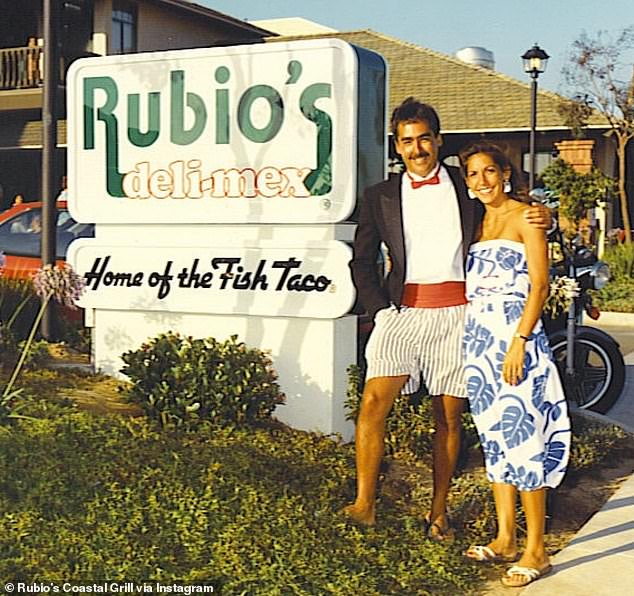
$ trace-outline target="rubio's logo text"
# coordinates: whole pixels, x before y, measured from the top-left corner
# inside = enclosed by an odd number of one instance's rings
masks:
[[[177,69],[169,71],[169,90],[129,93],[122,97],[116,80],[109,76],[85,77],[83,83],[84,136],[83,149],[96,150],[96,130],[101,122],[105,131],[104,138],[105,170],[108,194],[113,197],[126,197],[136,199],[190,199],[232,197],[304,197],[327,194],[332,189],[331,162],[333,127],[331,115],[315,106],[318,99],[331,97],[332,87],[331,83],[312,83],[300,92],[297,105],[286,105],[280,92],[268,84],[258,84],[248,87],[235,99],[224,86],[230,81],[232,73],[227,66],[218,66],[210,77],[209,93],[204,96],[187,90],[186,71]],[[203,166],[204,158],[213,154],[213,146],[231,145],[231,131],[237,127],[244,140],[262,144],[272,142],[286,123],[293,125],[290,115],[308,120],[315,125],[316,167],[277,167],[216,169]],[[158,164],[142,159],[130,171],[122,172],[120,166],[120,130],[127,130],[127,141],[136,148],[148,148],[167,135],[171,144],[182,146],[198,143],[204,152],[200,159],[173,160],[168,164]],[[286,86],[300,84],[302,65],[298,60],[288,62]],[[260,117],[254,122],[252,107],[262,100],[268,104],[268,117],[264,123]],[[161,128],[162,114],[166,109],[169,113],[169,131]],[[121,126],[122,113],[125,113],[125,126]]]

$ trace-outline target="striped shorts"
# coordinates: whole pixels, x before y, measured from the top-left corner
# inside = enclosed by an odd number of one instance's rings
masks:
[[[406,375],[410,376],[402,390],[402,394],[411,394],[419,390],[421,377],[431,395],[446,395],[467,398],[462,344],[464,331],[465,305],[438,308],[411,308],[402,306],[399,310],[394,306],[379,311],[375,317],[375,325],[366,346],[365,355],[367,366],[366,379]]]

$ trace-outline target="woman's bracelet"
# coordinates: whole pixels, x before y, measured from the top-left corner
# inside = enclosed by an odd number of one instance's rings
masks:
[[[529,337],[521,334],[518,332],[514,334],[514,338],[517,338],[522,339],[526,341],[529,341]]]

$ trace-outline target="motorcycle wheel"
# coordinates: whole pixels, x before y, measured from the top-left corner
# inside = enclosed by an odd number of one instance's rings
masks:
[[[579,328],[575,341],[575,374],[573,378],[568,378],[566,374],[566,336],[560,335],[551,341],[553,356],[558,368],[566,396],[569,402],[581,409],[586,409],[600,413],[606,413],[618,399],[623,389],[625,378],[625,367],[623,357],[614,341],[589,328]]]

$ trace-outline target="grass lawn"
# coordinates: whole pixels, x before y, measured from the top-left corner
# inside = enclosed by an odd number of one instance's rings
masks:
[[[361,529],[348,524],[336,514],[354,493],[353,448],[327,437],[292,430],[277,424],[248,429],[216,428],[208,424],[195,431],[163,431],[142,417],[89,411],[62,397],[65,393],[84,394],[104,380],[67,371],[42,370],[24,375],[23,411],[38,420],[22,420],[0,428],[0,576],[7,581],[74,583],[100,581],[211,584],[219,595],[264,594],[408,595],[477,593],[487,579],[481,568],[464,560],[461,554],[468,544],[491,535],[493,506],[476,449],[472,451],[469,465],[455,481],[451,499],[452,519],[459,532],[455,543],[433,544],[423,537],[421,519],[430,502],[429,461],[388,457],[380,493],[379,524],[374,529]],[[606,458],[633,463],[631,440],[618,430],[580,421],[575,458],[569,477],[554,504],[566,513],[565,497],[605,467]],[[561,538],[574,530],[560,524],[557,535],[549,537],[551,550],[561,547]]]

